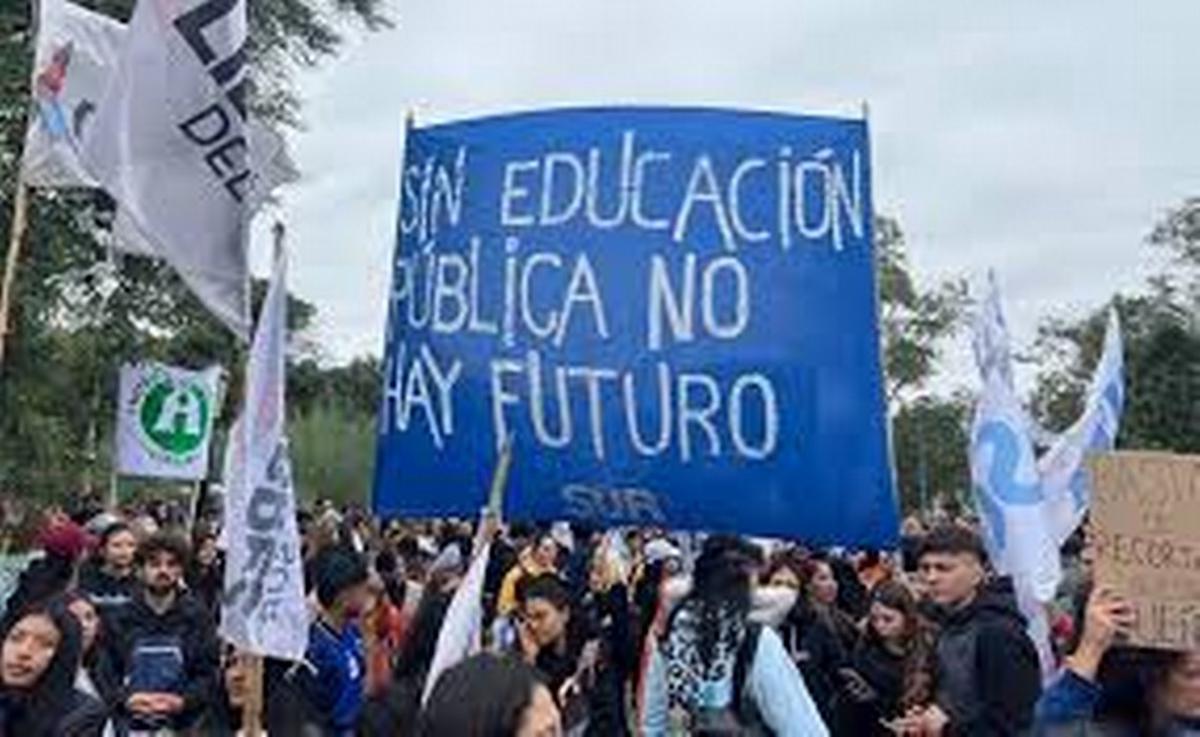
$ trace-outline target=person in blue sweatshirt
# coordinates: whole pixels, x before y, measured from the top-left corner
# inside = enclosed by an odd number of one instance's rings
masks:
[[[1114,737],[1192,737],[1200,734],[1200,651],[1166,652],[1117,647],[1121,641],[1127,639],[1135,625],[1136,613],[1130,602],[1112,588],[1098,587],[1089,595],[1079,644],[1067,659],[1063,670],[1043,695],[1036,709],[1034,737],[1055,737],[1059,735],[1102,734]]]
[[[319,724],[324,737],[351,737],[355,732],[364,704],[365,657],[363,640],[355,620],[365,608],[370,595],[368,584],[368,568],[362,556],[347,548],[332,548],[320,554],[314,565],[315,586],[320,612],[310,628],[309,644],[304,663],[295,677],[308,708],[309,721]]]

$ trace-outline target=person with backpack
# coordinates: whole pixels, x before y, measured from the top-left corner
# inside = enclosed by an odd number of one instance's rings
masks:
[[[640,733],[649,737],[661,735],[741,735],[772,734],[781,737],[827,737],[828,731],[795,665],[787,653],[778,635],[771,629],[750,623],[755,554],[751,547],[736,538],[719,536],[709,539],[695,565],[692,591],[672,614],[651,653],[643,687],[639,721]]]

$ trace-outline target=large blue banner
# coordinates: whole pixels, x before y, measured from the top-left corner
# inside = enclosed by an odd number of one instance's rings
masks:
[[[493,468],[507,438],[513,442],[513,462],[505,508],[509,518],[583,519],[604,525],[635,524],[784,536],[808,541],[881,546],[895,540],[897,519],[887,445],[873,253],[869,145],[865,121],[698,109],[610,108],[533,112],[408,131],[388,325],[374,504],[381,516],[472,516],[484,505]]]

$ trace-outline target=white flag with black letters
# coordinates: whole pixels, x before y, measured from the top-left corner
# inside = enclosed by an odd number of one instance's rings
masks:
[[[307,648],[309,617],[304,592],[300,541],[296,517],[296,500],[285,430],[286,304],[286,255],[278,253],[271,284],[261,312],[247,366],[245,404],[240,421],[236,424],[227,471],[223,537],[227,554],[220,634],[244,652],[296,661],[302,658]]]
[[[138,0],[118,67],[84,136],[83,157],[90,172],[117,202],[119,208],[162,258],[168,260],[206,307],[240,336],[248,335],[246,229],[254,178],[249,161],[246,119],[250,84],[246,68],[246,0]]]

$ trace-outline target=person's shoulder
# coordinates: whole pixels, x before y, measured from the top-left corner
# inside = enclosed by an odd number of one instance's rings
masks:
[[[102,574],[102,570],[99,561],[93,558],[90,558],[83,561],[79,566],[78,581],[78,585],[80,589],[87,591],[89,586],[95,586],[98,582]]]
[[[187,619],[193,622],[198,620],[202,620],[207,623],[209,620],[210,612],[201,599],[193,592],[187,591],[180,594],[176,605],[181,614]]]
[[[772,627],[751,622],[747,627],[746,637],[753,639],[753,658],[755,663],[762,660],[776,660],[780,659],[791,660],[780,634]]]
[[[66,702],[62,706],[63,712],[55,732],[58,737],[88,737],[100,733],[109,716],[106,706],[98,699],[75,689],[70,694]]]
[[[1015,611],[1009,612],[1005,611],[985,610],[977,615],[975,623],[976,630],[981,636],[991,639],[1028,639],[1026,624],[1023,615]]]

